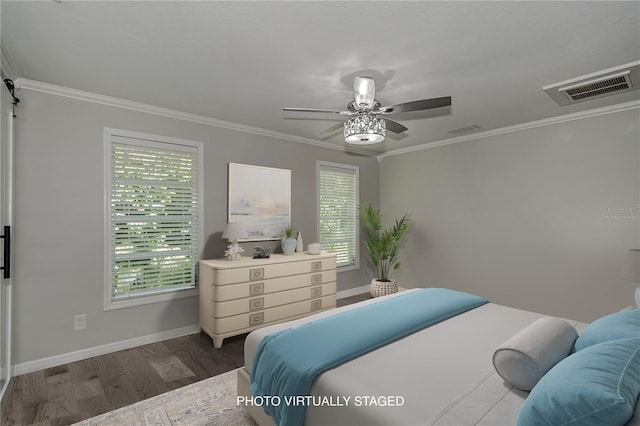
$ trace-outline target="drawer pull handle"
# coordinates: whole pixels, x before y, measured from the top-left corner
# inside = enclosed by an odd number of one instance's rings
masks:
[[[311,283],[314,284],[321,284],[322,282],[322,274],[316,274],[311,276]]]
[[[313,298],[322,296],[322,287],[315,287],[311,289],[311,297]]]
[[[314,272],[322,271],[322,261],[315,261],[311,263],[311,271]]]
[[[252,311],[262,309],[264,306],[264,298],[257,298],[255,299],[251,299],[249,305],[249,310]]]
[[[253,281],[257,280],[264,279],[264,268],[256,268],[250,270],[250,280]]]
[[[264,293],[264,283],[258,283],[256,284],[251,284],[250,287],[250,296],[259,295]]]
[[[317,310],[321,308],[322,306],[322,299],[317,299],[319,300],[315,300],[311,301],[311,310]]]
[[[251,314],[249,318],[250,326],[259,325],[257,324],[262,324],[264,320],[264,313],[260,312],[261,313]]]

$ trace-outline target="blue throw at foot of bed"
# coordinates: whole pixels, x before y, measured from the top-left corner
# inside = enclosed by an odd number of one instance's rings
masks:
[[[272,416],[277,425],[303,425],[307,406],[288,403],[293,396],[308,396],[313,381],[317,375],[350,360],[429,326],[484,304],[487,300],[471,294],[440,288],[430,288],[412,292],[314,321],[295,328],[287,329],[267,336],[261,341],[253,361],[250,389],[254,397],[280,396],[280,403],[276,405],[264,405],[265,411]]]

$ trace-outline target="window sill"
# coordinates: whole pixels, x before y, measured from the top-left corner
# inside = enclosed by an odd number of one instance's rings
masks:
[[[147,295],[132,296],[132,297],[115,300],[105,300],[104,307],[104,311],[114,310],[131,307],[155,303],[163,302],[171,300],[197,296],[198,292],[198,288],[187,288],[189,289],[173,290],[169,290],[165,292]]]
[[[340,267],[337,267],[337,271],[338,273],[342,272],[346,272],[350,271],[357,270],[359,269],[359,265],[355,264],[357,265],[352,265]]]

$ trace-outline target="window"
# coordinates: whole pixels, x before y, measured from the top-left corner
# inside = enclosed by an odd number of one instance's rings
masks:
[[[359,267],[358,209],[359,199],[359,170],[357,166],[345,165],[318,161],[317,166],[318,192],[318,218],[319,240],[324,251],[335,253],[337,257],[337,266],[343,270],[355,269]]]
[[[196,294],[196,278],[200,238],[200,215],[202,147],[200,143],[110,129],[105,129],[106,195],[106,226],[107,256],[105,292],[105,310],[148,303]]]

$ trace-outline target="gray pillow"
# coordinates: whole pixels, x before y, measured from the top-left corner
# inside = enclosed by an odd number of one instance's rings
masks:
[[[516,334],[497,348],[493,355],[493,365],[500,376],[515,387],[526,391],[531,390],[540,379],[557,363],[568,356],[577,337],[577,331],[565,321],[558,318],[540,318]]]

